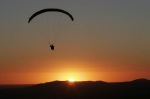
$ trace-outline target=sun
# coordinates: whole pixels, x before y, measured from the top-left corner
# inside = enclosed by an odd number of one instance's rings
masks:
[[[82,76],[84,75],[83,74],[78,72],[62,72],[61,74],[61,71],[57,77],[57,79],[58,79],[62,81],[67,81],[71,83],[72,82],[76,82],[86,80],[82,78],[86,78]]]
[[[75,79],[73,78],[69,78],[68,81],[71,82],[75,82]]]

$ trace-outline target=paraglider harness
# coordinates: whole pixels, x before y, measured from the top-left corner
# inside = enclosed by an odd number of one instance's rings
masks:
[[[51,50],[54,50],[54,46],[55,45],[51,44],[50,45]]]

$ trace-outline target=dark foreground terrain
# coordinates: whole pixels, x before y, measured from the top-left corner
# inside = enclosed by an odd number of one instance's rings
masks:
[[[97,81],[93,82],[94,81],[75,82],[71,83],[67,81],[57,81],[45,83],[40,84],[26,87],[20,88],[4,88],[0,89],[0,99],[150,99],[150,80],[142,79],[139,79],[128,82],[109,83],[101,81]]]

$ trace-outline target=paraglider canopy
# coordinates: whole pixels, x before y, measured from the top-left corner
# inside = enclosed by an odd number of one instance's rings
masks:
[[[56,12],[60,12],[65,14],[69,16],[73,22],[74,19],[73,16],[68,12],[64,10],[55,8],[46,8],[48,9],[43,9],[34,13],[29,19],[28,22],[29,24],[31,20],[38,15],[42,14],[43,13],[52,11]]]

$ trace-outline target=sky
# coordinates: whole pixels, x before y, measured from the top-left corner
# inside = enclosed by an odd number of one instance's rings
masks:
[[[100,80],[110,82],[124,81],[128,81],[140,78],[150,79],[150,35],[149,30],[150,22],[149,17],[150,19],[150,1],[148,0],[0,0],[0,46],[0,84],[31,84],[47,82],[58,80],[67,80],[70,78],[80,81],[84,81],[89,80],[95,81]],[[51,51],[48,44],[46,39],[42,36],[45,33],[41,30],[47,21],[43,22],[45,20],[42,16],[34,20],[32,24],[28,23],[28,19],[33,13],[45,8],[56,8],[63,9],[67,11],[72,14],[75,20],[72,22],[65,21],[67,25],[59,30],[59,35],[56,42],[55,47],[55,51]],[[55,34],[50,34],[51,39],[54,39]],[[49,22],[48,25],[50,26],[56,22],[52,20],[54,22]],[[60,17],[56,16],[54,20],[58,21]],[[57,25],[53,25],[57,28],[60,26],[59,21]],[[47,29],[48,33],[55,31]],[[38,20],[39,22],[35,21]]]

